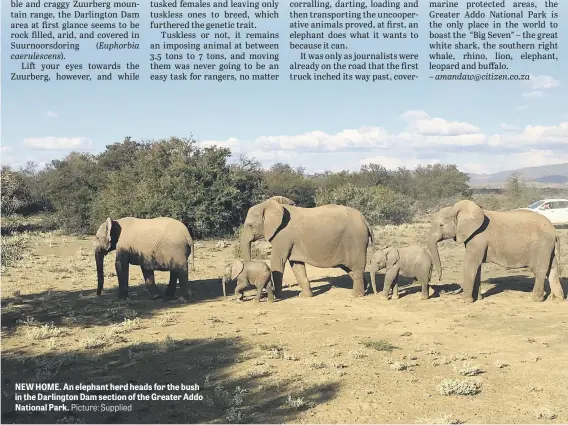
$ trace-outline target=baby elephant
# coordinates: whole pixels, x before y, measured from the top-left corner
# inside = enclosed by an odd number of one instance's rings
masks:
[[[382,299],[387,300],[390,290],[394,282],[393,294],[392,299],[399,299],[397,279],[399,275],[406,277],[412,278],[421,283],[422,291],[420,299],[425,300],[429,298],[429,284],[431,277],[433,264],[429,253],[423,248],[419,246],[408,246],[410,247],[399,248],[389,247],[375,252],[372,258],[370,272],[373,291],[377,294],[375,275],[379,269],[386,268],[383,291],[379,296]]]
[[[235,291],[238,300],[242,301],[244,295],[243,291],[250,284],[254,285],[257,289],[257,294],[255,300],[260,303],[262,289],[266,287],[268,294],[268,302],[274,302],[274,285],[271,270],[267,264],[263,261],[256,260],[248,261],[236,260],[230,265],[228,265],[222,278],[223,295],[226,296],[226,281],[231,281],[237,278],[237,285]]]

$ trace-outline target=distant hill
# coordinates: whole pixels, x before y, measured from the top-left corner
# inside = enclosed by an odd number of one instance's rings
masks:
[[[535,182],[542,183],[547,183],[560,184],[567,183],[568,181],[568,177],[560,175],[552,175],[550,176],[546,176],[534,179]]]
[[[518,173],[522,176],[526,183],[537,186],[564,187],[568,186],[568,163],[523,168],[514,170],[504,171],[492,174],[469,174],[471,187],[499,187],[505,184],[508,178],[514,173]]]

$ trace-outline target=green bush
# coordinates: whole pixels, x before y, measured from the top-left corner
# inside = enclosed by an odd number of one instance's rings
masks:
[[[498,193],[484,193],[474,195],[474,201],[484,209],[498,211],[506,211],[518,208],[526,207],[532,203],[547,196],[544,191],[527,185],[520,174],[514,172],[508,179],[503,190]]]
[[[1,252],[0,256],[1,260],[1,265],[4,267],[10,267],[12,266],[22,259],[27,248],[28,241],[28,237],[26,233],[20,233],[9,236],[2,236],[0,240],[1,246]]]
[[[303,207],[311,207],[315,206],[314,198],[316,187],[315,182],[308,178],[302,168],[293,169],[290,165],[279,163],[272,166],[272,168],[264,173],[264,179],[266,183],[266,193],[267,197],[275,196],[279,195],[284,196],[295,201],[296,205]]]
[[[73,152],[61,160],[55,160],[40,173],[39,180],[44,192],[57,211],[57,215],[61,228],[69,232],[85,232],[91,230],[93,222],[92,205],[94,200],[101,192],[105,185],[106,177],[103,169],[97,163],[95,156],[88,154]]]
[[[452,165],[431,165],[410,170],[402,168],[393,171],[376,164],[365,165],[358,171],[326,172],[309,176],[303,169],[280,163],[264,171],[258,162],[244,157],[230,164],[230,149],[216,147],[202,148],[192,139],[173,138],[141,142],[127,137],[121,142],[110,144],[98,155],[73,152],[61,159],[52,161],[44,170],[38,172],[33,164],[19,171],[4,167],[2,171],[2,215],[28,214],[39,211],[55,211],[57,224],[67,232],[93,233],[106,218],[168,216],[182,221],[196,238],[230,236],[243,222],[249,208],[268,197],[279,195],[293,199],[298,206],[309,207],[331,203],[350,206],[362,212],[371,224],[398,224],[411,221],[417,209],[425,211],[469,197],[468,176]],[[527,205],[533,194],[521,183],[512,182],[508,190],[507,205]]]
[[[134,159],[117,170],[108,172],[106,186],[96,194],[92,204],[93,228],[104,221],[105,217],[118,217],[133,216],[143,218],[162,216],[168,216],[181,221],[190,229],[194,237],[200,238],[230,234],[243,222],[249,207],[259,201],[263,195],[262,173],[259,164],[244,160],[237,164],[230,165],[226,162],[230,154],[228,149],[215,147],[201,148],[191,139],[171,138],[151,143],[144,148],[136,151]]]
[[[318,189],[316,193],[316,203],[318,206],[328,204],[333,204],[349,206],[358,210],[365,216],[370,225],[399,224],[411,222],[416,212],[415,208],[411,199],[386,187],[381,186],[367,187],[358,187],[352,184],[348,184],[331,190],[325,189]]]
[[[1,175],[1,212],[3,216],[14,214],[18,214],[27,215],[51,209],[48,201],[38,186],[36,167],[34,163],[29,162],[24,169],[14,170],[9,166],[2,166]]]

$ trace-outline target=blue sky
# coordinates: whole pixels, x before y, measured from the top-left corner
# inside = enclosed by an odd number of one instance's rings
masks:
[[[455,163],[463,171],[484,173],[535,165],[568,162],[568,89],[563,76],[568,74],[568,58],[558,49],[559,61],[512,61],[510,73],[531,74],[531,81],[433,81],[428,66],[428,2],[420,2],[419,39],[390,41],[386,40],[348,41],[350,50],[362,53],[395,52],[420,54],[418,81],[364,83],[359,81],[293,82],[288,80],[288,66],[300,53],[288,50],[288,6],[282,2],[278,9],[281,19],[264,22],[259,28],[281,33],[280,54],[281,79],[277,82],[158,82],[149,80],[149,44],[159,39],[158,30],[149,30],[149,7],[141,9],[141,50],[133,54],[120,52],[104,53],[84,44],[78,53],[68,53],[68,63],[126,62],[128,58],[141,64],[139,82],[23,82],[10,80],[10,72],[21,71],[19,61],[10,61],[9,1],[2,0],[2,164],[20,165],[31,159],[41,164],[64,156],[72,150],[99,152],[108,144],[120,141],[126,136],[144,140],[174,136],[183,137],[192,135],[205,145],[217,144],[231,147],[236,154],[254,156],[265,166],[281,161],[313,171],[355,169],[368,162],[381,163],[388,168],[433,163]],[[568,6],[563,1],[557,11],[562,16],[568,16]],[[560,41],[567,36],[566,25],[558,27]]]

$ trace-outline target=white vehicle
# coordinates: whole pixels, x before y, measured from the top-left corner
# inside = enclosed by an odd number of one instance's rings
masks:
[[[544,199],[536,202],[525,208],[520,209],[531,210],[545,216],[551,221],[553,225],[568,225],[568,199]]]

